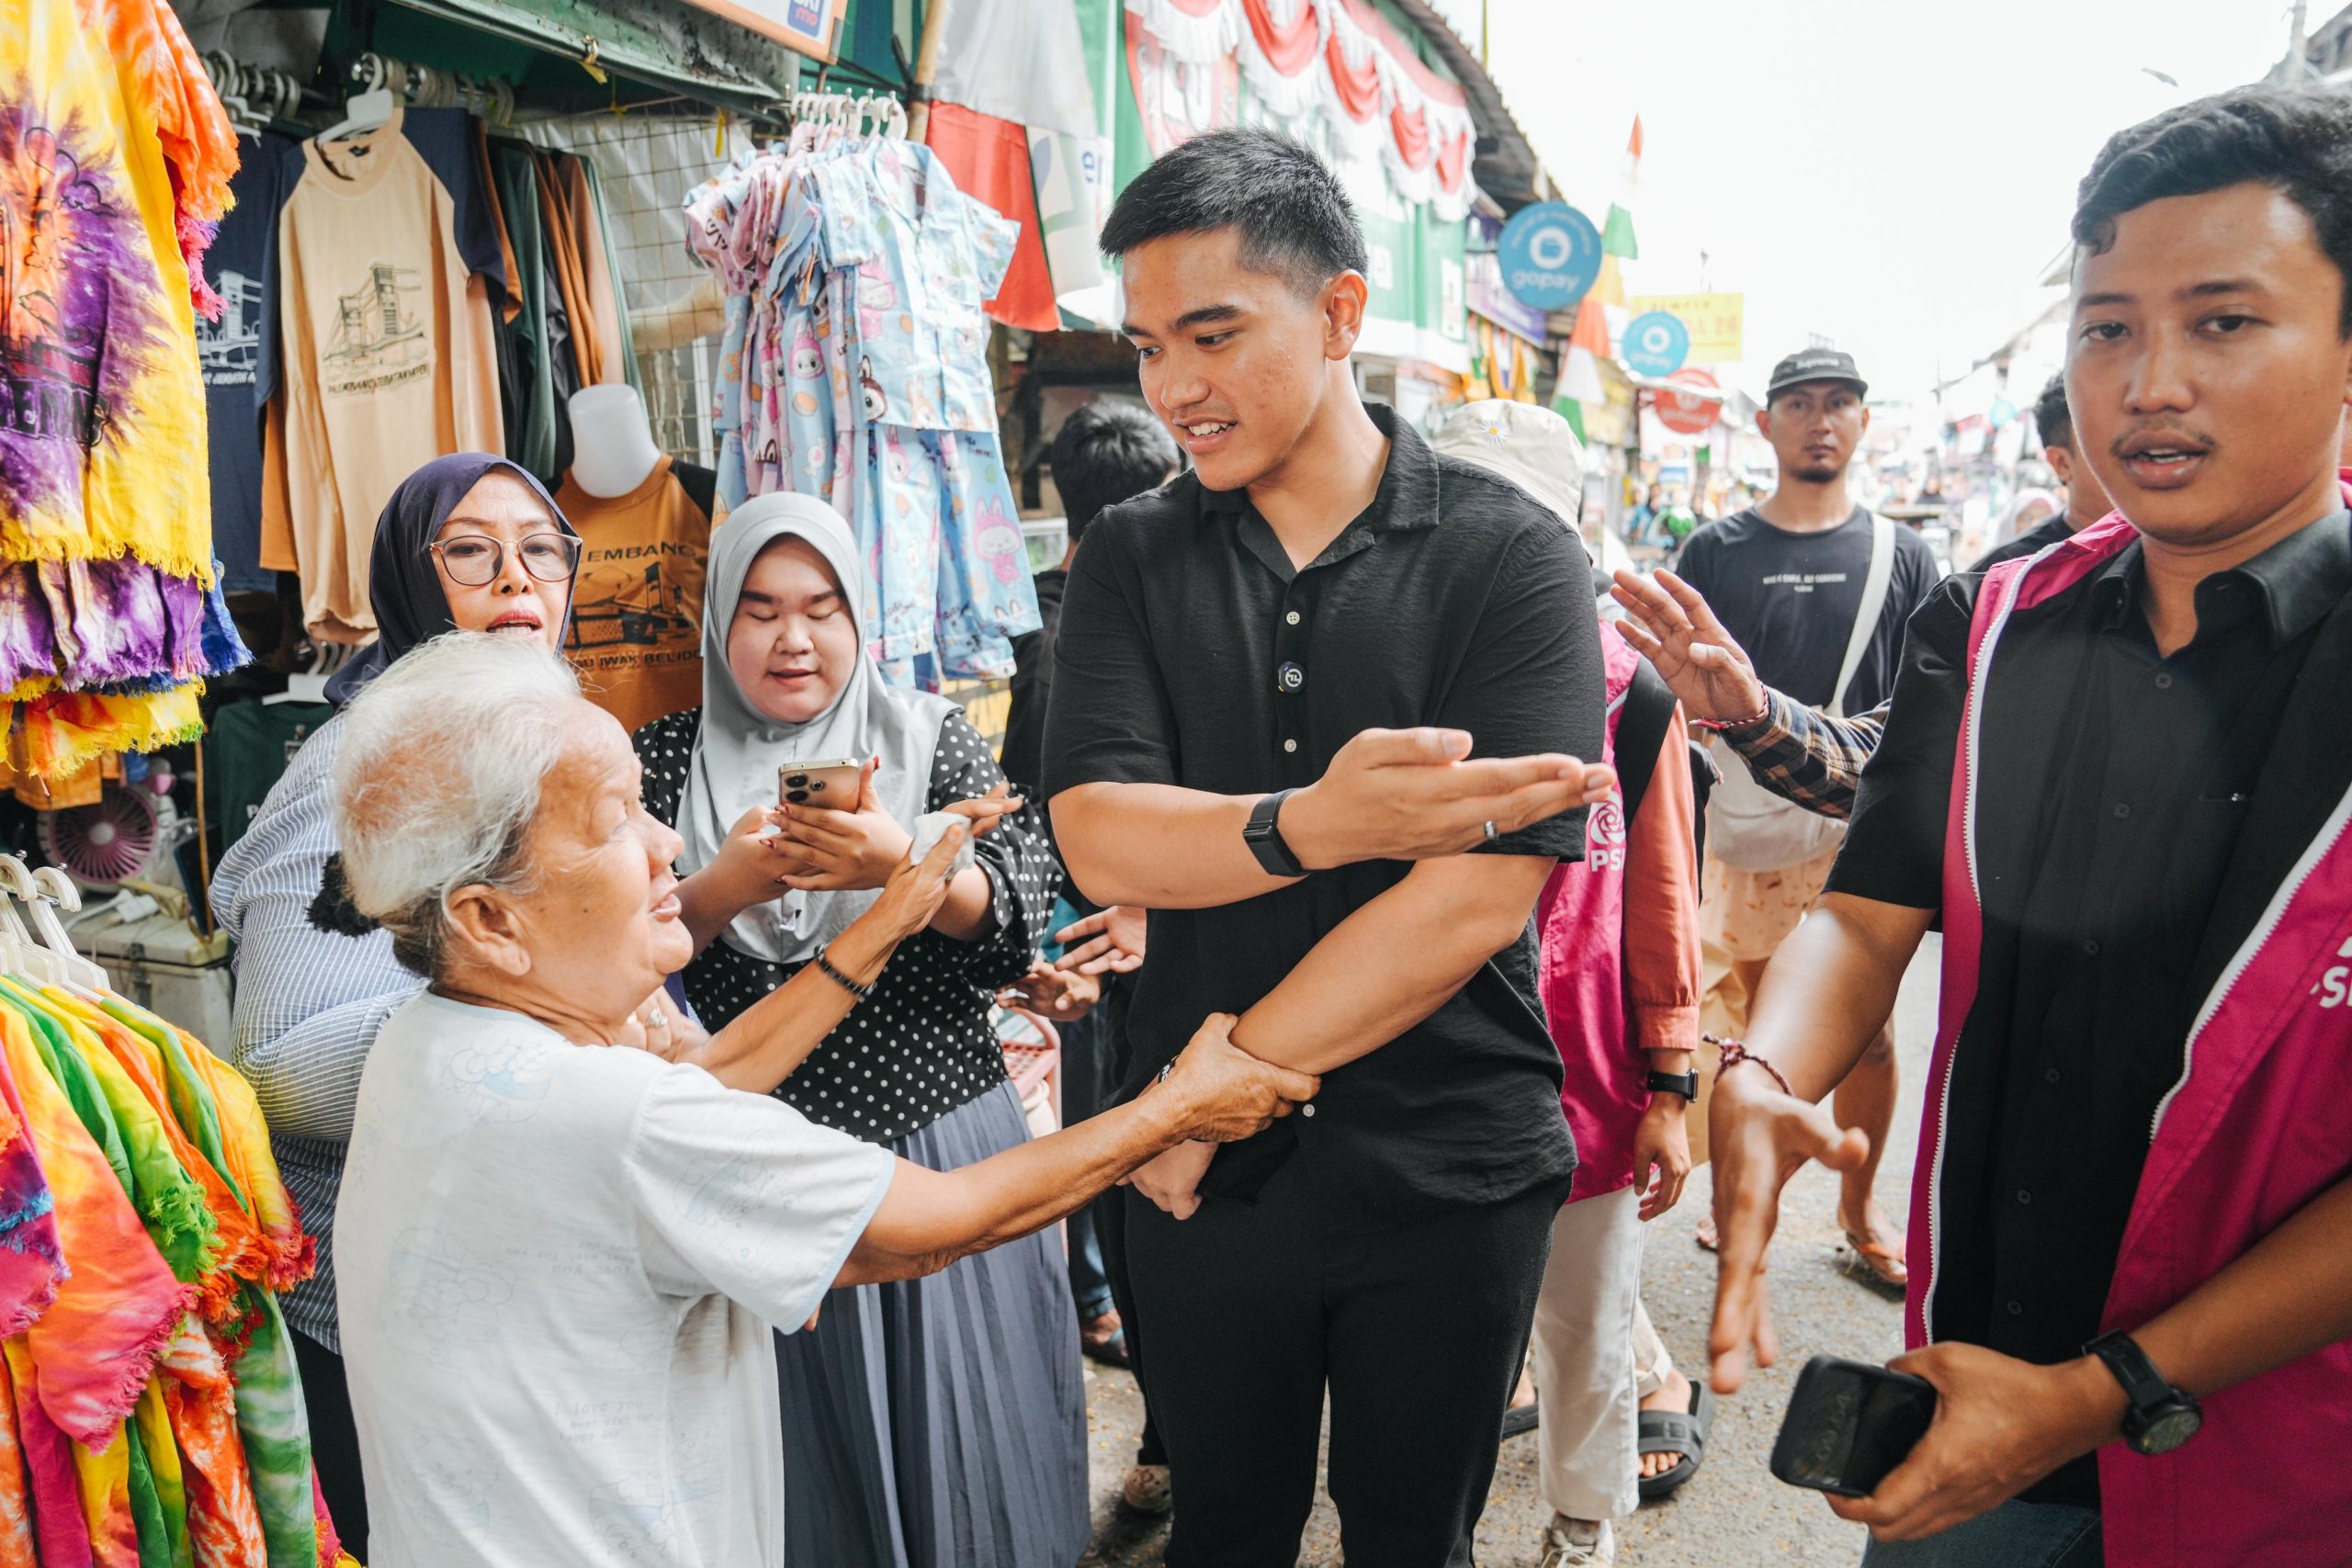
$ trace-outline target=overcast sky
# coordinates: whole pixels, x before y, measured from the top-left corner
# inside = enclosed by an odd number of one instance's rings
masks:
[[[1856,355],[1877,396],[1911,394],[1962,372],[2032,315],[2038,273],[2064,244],[2075,186],[2109,134],[2169,105],[2258,77],[2285,52],[2288,11],[2281,0],[1487,0],[1490,67],[1514,114],[1569,199],[1600,220],[1612,198],[1632,115],[1642,114],[1646,143],[1634,213],[1643,256],[1626,269],[1634,293],[1744,290],[1748,362],[1738,378],[1757,390],[1771,361],[1819,332]],[[2311,27],[2335,14],[2335,0],[2313,0]],[[2177,78],[2177,88],[2143,73],[2144,66]]]

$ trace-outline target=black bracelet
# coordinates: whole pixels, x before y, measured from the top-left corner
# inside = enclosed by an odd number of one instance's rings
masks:
[[[823,975],[861,1001],[871,999],[875,990],[874,985],[861,984],[849,977],[830,962],[827,950],[821,948],[814,956],[812,962]]]

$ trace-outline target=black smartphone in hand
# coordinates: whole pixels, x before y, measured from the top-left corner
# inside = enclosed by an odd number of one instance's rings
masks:
[[[1770,1473],[1787,1483],[1848,1497],[1868,1496],[1907,1456],[1932,1422],[1937,1398],[1933,1386],[1921,1378],[1874,1365],[1816,1355],[1801,1371],[1770,1458]]]

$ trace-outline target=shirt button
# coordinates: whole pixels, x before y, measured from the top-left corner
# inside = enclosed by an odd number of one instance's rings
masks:
[[[1295,693],[1303,686],[1305,679],[1304,670],[1295,662],[1288,662],[1281,666],[1278,671],[1278,683],[1284,693]]]
[[[2082,950],[2087,955],[2096,957],[2101,951],[2099,942],[2095,939],[2087,939],[2082,944]]]
[[[1295,753],[1298,748],[1298,744],[1295,739],[1286,739],[1283,743],[1283,748],[1285,753]]]
[[[1285,616],[1285,623],[1294,626],[1301,624],[1303,617],[1299,611],[1294,610],[1287,613]]]
[[[2119,819],[2128,819],[2132,814],[2132,807],[2127,804],[2119,803],[2113,808],[2113,816]]]
[[[2168,690],[2173,684],[2173,677],[2168,673],[2159,672],[2154,676],[2154,682],[2156,688],[2160,690]]]
[[[2054,1086],[2060,1083],[2062,1076],[2060,1070],[2054,1067],[2045,1069],[2043,1076],[2045,1083]]]
[[[2006,1302],[2006,1310],[2011,1316],[2022,1316],[2024,1310],[2022,1303],[2014,1299]]]
[[[2030,1191],[2026,1190],[2019,1190],[2015,1196],[2018,1205],[2030,1205],[2031,1199]]]
[[[1302,1115],[1310,1118],[1316,1114],[1316,1107],[1311,1101],[1301,1105],[1299,1109]]]

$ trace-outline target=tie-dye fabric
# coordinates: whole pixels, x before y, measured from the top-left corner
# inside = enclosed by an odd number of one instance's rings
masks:
[[[134,558],[109,561],[16,562],[0,566],[0,697],[21,702],[52,690],[88,690],[115,694],[152,693],[227,672],[250,660],[217,586],[209,591],[192,579],[172,576]]]
[[[21,1013],[0,1007],[0,1051],[19,1094],[52,1195],[58,1235],[71,1269],[52,1303],[24,1337],[38,1373],[37,1388],[42,1408],[58,1427],[79,1443],[104,1445],[133,1406],[189,1298],[145,1233],[120,1179],[54,1078]]]
[[[135,1421],[126,1422],[122,1442],[128,1455],[130,1507],[135,1528],[139,1568],[173,1568],[171,1535],[165,1520],[143,1434]]]
[[[84,1523],[95,1568],[140,1568],[139,1537],[131,1493],[130,1447],[124,1424],[119,1422],[103,1448],[77,1443],[71,1448]]]
[[[182,1464],[187,1507],[187,1526],[196,1562],[209,1568],[255,1568],[270,1561],[235,1413],[235,1394],[229,1366],[220,1348],[189,1316],[166,1348],[163,1360],[163,1395]]]
[[[0,559],[112,559],[127,553],[175,575],[211,582],[209,497],[204,464],[188,460],[206,447],[203,401],[178,200],[162,138],[168,124],[198,184],[188,194],[191,225],[208,202],[217,219],[235,164],[232,141],[225,170],[202,157],[188,133],[217,141],[219,101],[186,85],[176,51],[187,44],[176,21],[153,0],[90,0],[90,9],[54,1],[0,6],[0,209],[10,246],[0,272]],[[130,57],[118,62],[111,30]]]
[[[194,1551],[188,1529],[187,1503],[182,1464],[163,1390],[161,1370],[142,1392],[132,1421],[145,1453],[165,1530],[168,1559],[174,1568],[194,1568]]]
[[[0,1563],[28,1564],[40,1562],[33,1525],[34,1506],[17,1416],[14,1385],[0,1363]]]
[[[300,1213],[277,1168],[265,1119],[251,1084],[191,1034],[175,1030],[194,1069],[209,1086],[221,1131],[222,1148],[232,1184],[248,1201],[266,1259],[266,1281],[272,1291],[283,1291],[311,1277],[315,1268],[315,1240],[301,1228]]]
[[[80,1491],[73,1458],[76,1446],[51,1418],[38,1387],[33,1353],[27,1337],[0,1341],[0,1355],[4,1355],[33,1506],[35,1530],[42,1568],[91,1568],[93,1558],[89,1534],[82,1515]],[[6,1033],[5,1021],[0,1021],[0,1033]]]
[[[111,695],[96,693],[58,692],[37,697],[20,707],[23,771],[40,778],[67,777],[107,751],[150,751],[200,738],[204,726],[198,704],[202,683],[192,682],[153,695]]]
[[[5,1060],[0,1060],[0,1112],[5,1112],[5,1129],[0,1129],[0,1338],[22,1334],[49,1306],[67,1271],[57,1233],[53,1199],[27,1124],[22,1101]]]

